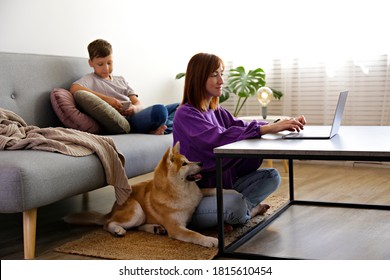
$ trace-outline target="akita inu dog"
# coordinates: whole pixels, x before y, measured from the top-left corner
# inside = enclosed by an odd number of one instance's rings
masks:
[[[154,175],[153,179],[133,185],[131,194],[127,201],[121,205],[114,203],[111,212],[105,215],[95,212],[76,213],[66,217],[65,221],[72,224],[87,224],[104,225],[104,229],[116,236],[124,236],[127,229],[134,228],[152,233],[163,234],[167,233],[169,237],[186,242],[198,244],[207,247],[215,247],[219,244],[217,238],[206,236],[189,229],[186,227],[190,220],[197,206],[204,195],[215,195],[215,189],[199,189],[196,183],[202,177],[199,173],[202,169],[202,163],[198,162],[190,162],[185,156],[180,154],[180,144],[176,143],[174,147],[168,149],[154,171]]]

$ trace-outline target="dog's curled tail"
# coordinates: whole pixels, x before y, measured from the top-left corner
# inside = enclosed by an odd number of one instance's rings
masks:
[[[104,225],[104,224],[106,220],[106,215],[100,213],[95,211],[89,211],[91,212],[87,212],[73,213],[63,218],[66,223],[78,225]]]

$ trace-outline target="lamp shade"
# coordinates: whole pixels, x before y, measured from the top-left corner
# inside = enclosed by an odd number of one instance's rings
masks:
[[[266,107],[271,101],[272,99],[273,93],[271,89],[267,87],[262,87],[258,89],[257,94],[257,98],[262,107]]]

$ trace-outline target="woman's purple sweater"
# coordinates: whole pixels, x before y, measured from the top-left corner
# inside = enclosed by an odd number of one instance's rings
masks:
[[[191,105],[187,103],[180,106],[175,113],[173,129],[174,144],[179,141],[181,153],[186,156],[189,160],[203,163],[202,180],[198,182],[200,187],[216,187],[216,161],[213,149],[220,146],[245,139],[261,137],[258,132],[261,125],[267,124],[267,122],[251,121],[253,122],[245,122],[232,116],[227,110],[220,106],[214,111],[210,109],[206,112],[202,112]],[[223,167],[223,182],[225,188],[231,188],[237,178],[247,174],[259,168],[262,160],[256,159],[223,159],[222,163]]]

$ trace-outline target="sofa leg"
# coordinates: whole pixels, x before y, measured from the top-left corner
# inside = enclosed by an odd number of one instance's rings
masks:
[[[23,225],[24,247],[24,259],[34,259],[35,257],[35,250],[36,236],[37,214],[37,208],[29,210],[23,212]]]

